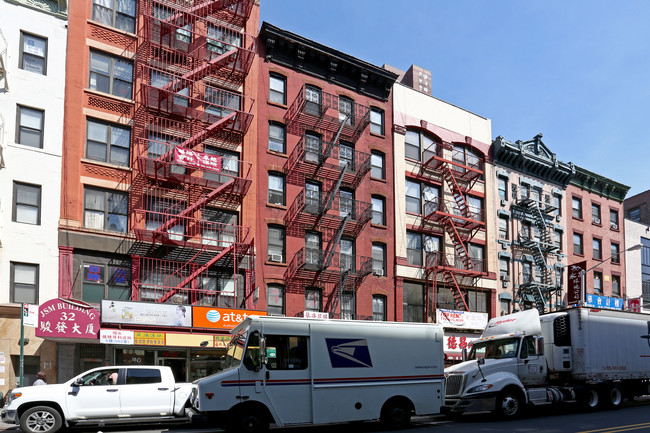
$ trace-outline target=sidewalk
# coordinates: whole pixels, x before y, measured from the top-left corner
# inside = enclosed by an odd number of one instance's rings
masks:
[[[0,431],[10,430],[8,431],[14,430],[18,430],[20,426],[12,424],[8,424],[0,422]]]

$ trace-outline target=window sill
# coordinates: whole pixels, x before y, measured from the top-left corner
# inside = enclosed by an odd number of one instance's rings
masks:
[[[287,267],[288,265],[287,263],[273,262],[265,261],[265,265],[272,266],[283,267]]]
[[[277,204],[267,203],[266,206],[272,208],[286,211],[288,209],[286,205],[281,205]]]
[[[371,223],[371,227],[374,228],[382,229],[386,229],[389,228],[385,225],[383,225]]]
[[[578,221],[584,222],[583,218],[579,217],[572,216],[572,219]]]
[[[386,179],[378,178],[371,177],[370,179],[378,182],[385,183],[386,185],[387,181]]]
[[[289,107],[285,104],[283,104],[276,102],[268,100],[267,99],[267,104],[276,107],[281,108],[286,110]]]
[[[385,134],[379,134],[371,132],[370,131],[370,136],[379,138],[384,139],[386,138]]]
[[[288,157],[286,153],[284,153],[276,151],[271,150],[267,150],[267,154],[283,158],[287,158]]]
[[[90,24],[112,31],[116,33],[136,39],[137,35],[133,33],[113,27],[97,21],[91,19],[87,19],[87,23]]]
[[[100,161],[84,158],[83,158],[79,161],[86,164],[100,166],[109,168],[113,169],[122,170],[130,172],[133,171],[131,167],[114,164],[108,162]]]
[[[113,95],[109,93],[106,93],[92,89],[91,89],[87,87],[83,90],[86,92],[97,96],[104,97],[127,103],[133,105],[135,105],[135,101],[132,99],[122,97]]]

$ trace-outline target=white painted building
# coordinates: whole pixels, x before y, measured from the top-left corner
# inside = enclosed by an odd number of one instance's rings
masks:
[[[643,245],[643,249],[636,251],[632,250],[625,253],[626,259],[625,258],[626,294],[628,299],[635,299],[642,297],[643,312],[650,313],[650,226],[627,219],[624,220],[625,240],[626,249],[639,244]],[[645,285],[646,290],[643,289]]]
[[[0,336],[0,350],[7,358],[16,356],[19,346],[20,324],[19,303],[40,304],[58,296],[58,226],[61,204],[60,200],[67,31],[67,0],[0,0],[0,55],[0,144],[2,157],[0,163],[0,318],[5,335]],[[24,336],[30,338],[29,345],[25,346],[26,369],[47,369],[55,359],[50,352],[55,352],[54,343],[46,343],[34,337],[34,328],[26,328]],[[14,383],[18,374],[10,365],[4,365],[0,374],[0,390],[4,392]],[[25,373],[25,384],[31,384],[31,373]]]

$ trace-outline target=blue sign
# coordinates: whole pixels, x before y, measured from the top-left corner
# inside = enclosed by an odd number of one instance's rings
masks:
[[[367,342],[365,339],[334,339],[326,338],[326,342],[331,363],[332,368],[372,368],[372,363]]]
[[[619,298],[608,297],[590,294],[586,294],[586,301],[585,305],[591,307],[596,308],[607,309],[624,310],[624,300]]]

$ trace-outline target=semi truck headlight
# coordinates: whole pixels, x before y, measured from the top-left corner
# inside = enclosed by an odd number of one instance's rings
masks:
[[[493,387],[493,385],[491,384],[483,384],[485,385],[481,385],[473,387],[467,390],[467,393],[472,393],[483,392]]]

